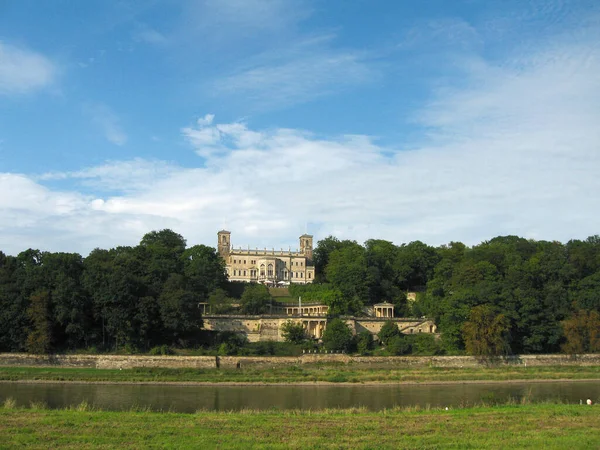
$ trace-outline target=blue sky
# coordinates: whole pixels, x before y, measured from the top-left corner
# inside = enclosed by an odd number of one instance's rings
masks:
[[[457,241],[474,244],[497,235],[515,234],[534,239],[565,240],[598,234],[600,227],[600,5],[597,1],[540,0],[530,1],[238,0],[54,1],[6,0],[0,2],[0,249],[12,255],[29,247],[87,254],[92,248],[136,244],[146,231],[168,227],[183,234],[189,242],[214,245],[218,228],[230,229],[234,245],[296,247],[297,236],[307,231],[318,239],[331,234],[360,241],[377,237],[400,243],[418,239],[434,245]]]

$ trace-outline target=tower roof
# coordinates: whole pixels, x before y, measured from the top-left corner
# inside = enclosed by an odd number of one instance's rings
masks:
[[[217,233],[219,234],[231,234],[231,232],[226,230],[222,230]]]
[[[299,237],[301,238],[305,238],[303,237],[309,238],[313,238],[313,235],[304,234]]]

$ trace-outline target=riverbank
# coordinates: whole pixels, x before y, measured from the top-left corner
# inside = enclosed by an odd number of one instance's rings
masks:
[[[311,411],[276,411],[198,412],[194,414],[161,413],[142,411],[117,412],[95,411],[86,403],[66,410],[47,410],[41,405],[34,405],[30,408],[17,408],[8,399],[0,409],[0,440],[2,447],[11,448],[19,446],[34,448],[143,448],[147,447],[198,448],[328,448],[531,448],[562,449],[598,448],[600,444],[600,415],[598,406],[550,404],[487,406],[447,410],[397,409],[371,413],[362,409]]]
[[[139,383],[154,384],[159,383],[184,384],[230,384],[235,385],[254,384],[258,385],[291,384],[301,385],[316,384],[383,384],[387,383],[422,384],[426,383],[433,384],[476,382],[521,382],[578,381],[600,381],[600,366],[547,366],[533,367],[511,366],[467,368],[407,367],[361,367],[350,365],[320,364],[306,364],[299,366],[266,368],[256,367],[242,367],[238,369],[175,369],[153,368],[113,369],[34,367],[0,367],[0,381],[41,382],[122,383]]]

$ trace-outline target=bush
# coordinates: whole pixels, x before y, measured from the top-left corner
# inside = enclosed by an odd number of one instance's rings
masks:
[[[411,339],[413,351],[414,354],[430,356],[443,354],[444,353],[438,340],[431,334],[421,333],[415,335],[409,336],[413,339]]]
[[[346,324],[346,323],[339,319],[333,319],[328,323],[323,335],[323,342],[326,349],[330,351],[349,351],[353,340],[351,329]]]
[[[379,339],[381,343],[387,346],[393,338],[402,335],[396,323],[392,321],[386,321],[382,327],[378,334]]]
[[[301,323],[295,323],[291,321],[288,321],[282,325],[282,335],[286,342],[297,344],[301,344],[306,338],[305,330]]]
[[[368,355],[373,350],[374,346],[374,340],[372,334],[368,331],[364,331],[354,337],[356,338],[356,347],[358,352],[362,355]]]
[[[234,355],[240,352],[248,343],[247,337],[240,333],[230,332],[227,331],[219,333],[217,336],[218,352],[219,355]]]
[[[401,335],[392,337],[386,348],[389,353],[396,356],[408,354],[411,352],[411,344],[409,340],[405,337]]]
[[[156,346],[152,348],[149,352],[150,355],[173,355],[174,351],[167,345],[163,345],[159,346]]]

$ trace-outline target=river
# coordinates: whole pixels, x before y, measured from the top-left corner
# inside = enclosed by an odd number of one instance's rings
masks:
[[[134,407],[145,408],[158,411],[193,412],[200,410],[223,411],[247,409],[312,409],[365,407],[370,410],[379,410],[401,406],[457,407],[476,404],[484,401],[490,403],[497,402],[502,403],[511,398],[519,400],[525,397],[533,402],[552,400],[574,403],[591,398],[595,402],[600,400],[600,381],[592,382],[580,382],[469,383],[434,385],[407,385],[391,384],[379,385],[247,386],[216,385],[200,386],[117,384],[35,383],[0,383],[0,402],[12,397],[21,406],[29,406],[31,402],[41,402],[52,408],[63,408],[84,402],[104,410],[128,410]]]

